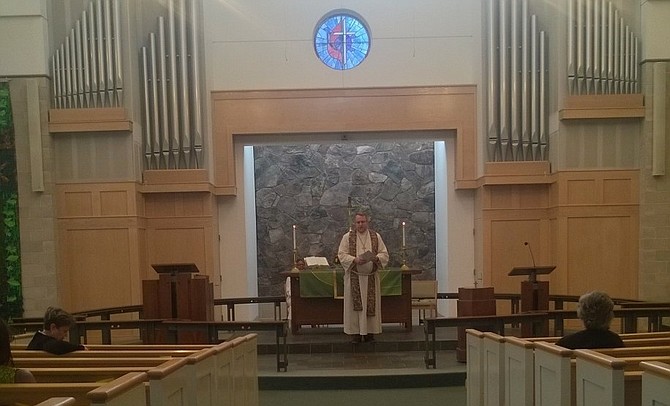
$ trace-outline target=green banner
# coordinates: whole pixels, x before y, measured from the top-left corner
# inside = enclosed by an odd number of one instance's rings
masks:
[[[305,270],[300,272],[300,296],[304,298],[312,298],[343,297],[344,287],[344,271],[340,269],[334,270],[316,269],[318,270]],[[381,284],[381,292],[382,296],[400,296],[402,292],[401,280],[402,282],[402,272],[396,269],[387,269],[378,271]]]

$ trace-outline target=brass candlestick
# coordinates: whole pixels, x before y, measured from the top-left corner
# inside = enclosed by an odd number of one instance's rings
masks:
[[[406,261],[406,247],[404,244],[401,249],[402,255],[402,265],[400,269],[403,270],[408,270],[411,269],[407,266]]]
[[[291,272],[299,272],[299,268],[298,270],[297,265],[298,253],[297,248],[294,248],[293,251],[293,267],[291,270]]]

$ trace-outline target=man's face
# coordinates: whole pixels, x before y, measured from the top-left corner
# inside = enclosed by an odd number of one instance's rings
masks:
[[[64,340],[67,336],[69,332],[70,328],[70,326],[65,326],[57,327],[53,322],[50,327],[49,333],[51,333],[49,335],[58,340]]]
[[[356,227],[357,232],[362,233],[368,230],[368,220],[366,216],[362,215],[356,215],[355,219]]]

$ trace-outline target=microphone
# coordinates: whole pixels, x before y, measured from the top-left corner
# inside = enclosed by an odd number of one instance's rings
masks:
[[[531,246],[530,246],[528,241],[526,241],[525,240],[524,245],[527,246],[532,260],[533,268],[537,267],[536,266],[534,259],[534,257],[532,251]]]

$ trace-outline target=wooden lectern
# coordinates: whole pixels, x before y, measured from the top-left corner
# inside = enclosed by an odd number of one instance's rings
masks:
[[[458,288],[457,312],[457,316],[473,316],[496,315],[496,304],[493,287],[486,287],[482,288]],[[467,362],[467,355],[466,351],[467,347],[465,329],[465,327],[458,327],[458,339],[456,351],[456,357],[458,362]],[[481,326],[480,330],[485,331],[489,329]]]
[[[149,319],[172,319],[202,321],[212,321],[214,317],[213,285],[208,279],[208,275],[196,275],[200,272],[194,263],[176,263],[174,264],[152,264],[152,268],[159,274],[159,280],[144,280],[142,285],[143,297],[143,317]],[[205,333],[188,332],[180,332],[176,340],[181,344],[192,343],[207,343],[208,340]],[[156,334],[158,342],[168,342],[166,332],[162,331]]]
[[[509,272],[508,276],[528,276],[528,281],[521,281],[521,312],[544,311],[549,310],[549,281],[537,281],[537,275],[542,275],[551,273],[556,267],[554,266],[533,266],[531,267],[515,267]],[[549,332],[548,319],[545,323],[535,324],[527,323],[522,323],[521,333],[522,337],[544,336],[548,336]]]

